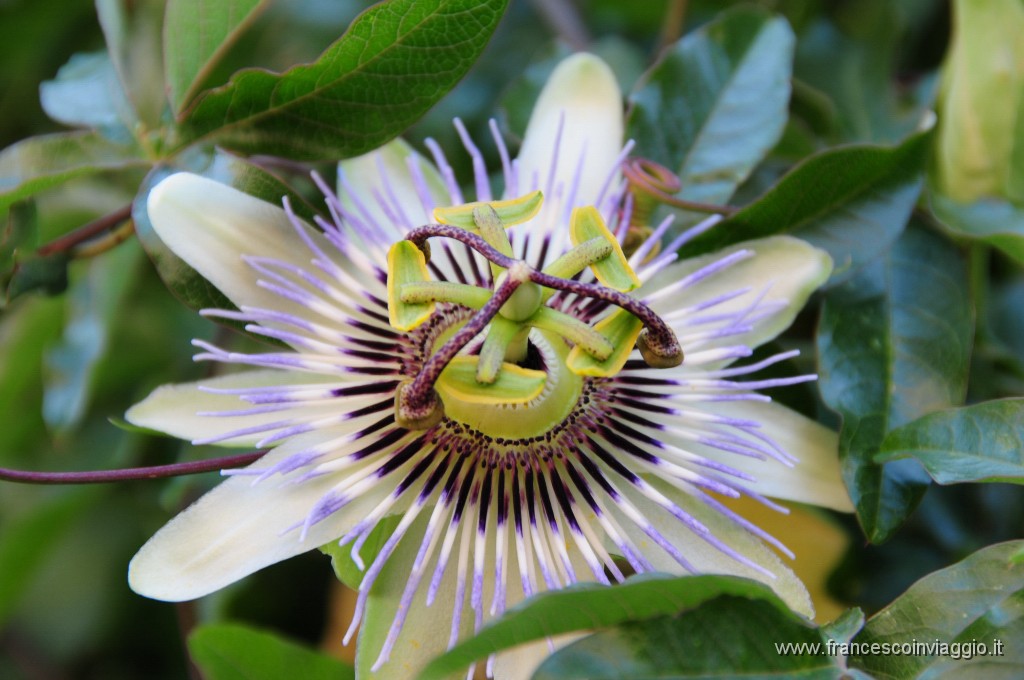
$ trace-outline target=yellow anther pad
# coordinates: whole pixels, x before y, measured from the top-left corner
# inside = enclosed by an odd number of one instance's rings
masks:
[[[411,242],[403,240],[393,244],[388,253],[388,268],[387,287],[389,324],[400,331],[412,330],[427,320],[436,308],[433,302],[417,303],[402,302],[400,293],[403,285],[409,283],[418,283],[428,281],[429,276],[423,252]]]
[[[607,229],[601,216],[596,208],[589,206],[574,209],[571,216],[570,235],[572,243],[576,246],[596,238],[605,239],[612,247],[612,252],[606,257],[590,265],[600,283],[621,292],[630,292],[642,284],[628,262],[619,244],[612,233]]]
[[[515,199],[486,202],[476,202],[447,207],[435,208],[433,212],[434,219],[439,223],[459,227],[475,233],[478,229],[474,216],[474,210],[488,204],[494,210],[505,227],[521,223],[533,218],[538,212],[543,202],[543,193],[538,190]]]
[[[618,373],[623,367],[634,348],[638,336],[643,328],[642,322],[626,310],[619,309],[597,323],[593,328],[610,342],[614,349],[606,359],[599,360],[578,345],[571,350],[566,361],[569,370],[578,375],[596,377],[609,377]]]
[[[481,383],[476,379],[478,358],[471,356],[457,356],[445,367],[434,387],[446,403],[453,399],[464,403],[485,405],[526,403],[538,397],[543,391],[547,377],[545,372],[523,368],[507,362],[502,365],[494,381],[490,383]]]

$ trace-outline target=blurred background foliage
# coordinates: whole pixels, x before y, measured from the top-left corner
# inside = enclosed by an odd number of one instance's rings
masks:
[[[195,621],[241,620],[291,638],[335,650],[344,601],[322,554],[310,554],[271,567],[194,605],[176,607],[139,598],[126,587],[126,564],[140,545],[172,515],[217,481],[215,474],[194,478],[79,487],[0,485],[0,678],[35,680],[185,677],[187,660],[176,629]],[[191,338],[220,339],[231,333],[199,317],[169,293],[136,238],[97,255],[22,264],[21,290],[6,277],[7,298],[0,313],[0,466],[37,470],[83,470],[159,464],[214,456],[214,450],[124,430],[111,423],[158,384],[200,378],[207,366],[192,363]],[[790,115],[780,142],[732,197],[734,206],[754,200],[795,163],[827,148],[855,142],[896,143],[908,137],[938,95],[938,71],[950,40],[951,8],[944,0],[765,0],[755,3],[786,18],[797,36]],[[705,0],[686,2],[598,0],[512,0],[493,38],[466,77],[404,135],[416,145],[431,136],[447,149],[461,148],[450,119],[458,115],[477,138],[484,138],[488,119],[494,116],[512,141],[522,133],[537,90],[559,57],[575,49],[593,50],[611,64],[627,94],[665,46],[679,36],[671,8],[686,7],[682,31],[689,33],[736,3]],[[1015,484],[930,486],[908,521],[880,546],[868,543],[855,517],[810,515],[798,525],[809,550],[799,555],[822,580],[818,605],[835,614],[840,606],[860,606],[868,615],[886,605],[916,580],[985,546],[1023,534],[1024,498]],[[93,3],[86,0],[0,0],[0,149],[33,135],[66,129],[43,113],[38,89],[76,54],[104,50],[104,39]],[[967,399],[974,402],[1024,394],[1024,278],[1016,261],[999,250],[980,250],[955,241],[970,258],[970,301],[978,318]],[[243,65],[279,70],[317,58],[370,3],[353,0],[291,0],[272,2],[204,80],[218,86]],[[5,219],[2,247],[29,221],[38,229],[30,243],[43,245],[131,202],[147,168],[131,167],[78,179],[38,193],[32,205],[18,205]],[[783,342],[811,350],[820,308],[811,306]],[[833,421],[813,388],[780,392],[778,398]],[[266,162],[303,193],[310,189],[300,178],[308,166]],[[470,177],[467,156],[449,153],[461,177]],[[922,213],[923,229],[937,229]],[[774,531],[786,541],[784,521]]]

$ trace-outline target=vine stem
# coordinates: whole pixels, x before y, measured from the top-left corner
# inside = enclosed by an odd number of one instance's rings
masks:
[[[659,54],[665,48],[672,44],[682,36],[687,8],[688,0],[668,0],[658,47]]]
[[[261,458],[268,451],[260,450],[252,452],[198,461],[155,466],[92,471],[56,472],[29,471],[4,468],[0,468],[0,480],[30,484],[58,484],[62,485],[106,483],[146,479],[155,479],[189,475],[245,466]]]
[[[121,208],[84,225],[52,241],[41,246],[37,250],[37,255],[45,256],[68,250],[105,232],[115,227],[131,217],[132,204],[127,204]]]

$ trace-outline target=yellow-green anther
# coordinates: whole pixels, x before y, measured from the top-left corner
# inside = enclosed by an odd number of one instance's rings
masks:
[[[628,292],[640,286],[640,281],[628,263],[617,241],[607,228],[598,210],[591,206],[573,209],[570,222],[570,238],[575,246],[595,238],[602,238],[610,244],[613,250],[611,255],[592,264],[591,267],[601,284],[622,292]]]
[[[503,222],[494,209],[489,204],[479,204],[473,211],[472,215],[478,232],[486,242],[506,257],[513,257],[513,252]],[[504,269],[491,261],[490,268],[492,278],[496,279]]]
[[[544,306],[528,320],[529,324],[539,329],[553,332],[568,340],[591,356],[600,361],[606,360],[614,350],[613,344],[599,332],[584,322],[570,315]]]
[[[500,216],[489,204],[481,204],[473,210],[473,218],[479,234],[493,247],[504,255],[513,257],[511,244],[505,231],[505,226]]]
[[[405,282],[398,291],[401,302],[409,304],[443,302],[458,304],[474,309],[480,309],[490,299],[492,291],[488,289],[461,283],[442,281]]]
[[[535,216],[543,203],[543,197],[542,192],[538,190],[515,199],[487,202],[477,202],[442,208],[435,208],[433,215],[435,220],[440,223],[460,227],[472,232],[477,232],[477,224],[473,214],[475,210],[485,205],[491,207],[497,214],[503,225],[507,227],[527,221]]]
[[[586,268],[614,253],[613,245],[602,237],[595,237],[579,244],[559,257],[542,270],[544,273],[564,279],[571,279]],[[545,288],[542,300],[546,302],[554,293],[553,289]]]
[[[556,259],[543,269],[545,273],[562,278],[570,279],[587,267],[611,255],[614,251],[613,244],[603,237],[595,237],[579,244]]]
[[[605,360],[599,360],[584,351],[581,346],[574,347],[568,355],[566,363],[568,368],[578,375],[597,377],[611,377],[621,370],[634,348],[638,336],[643,328],[642,321],[623,309],[619,309],[597,323],[594,328],[609,340],[615,349]]]
[[[446,367],[437,381],[435,386],[443,401],[455,400],[477,404],[510,404],[525,403],[539,396],[543,391],[547,377],[544,371],[526,369],[507,363],[502,366],[493,383],[481,383],[476,378],[478,357],[468,356],[456,356]]]
[[[402,300],[399,292],[406,283],[426,282],[429,277],[423,252],[410,241],[398,241],[390,247],[388,254],[387,284],[389,323],[395,328],[401,331],[412,330],[427,320],[434,310],[433,302],[422,302],[408,303]]]
[[[491,323],[480,353],[476,371],[476,380],[482,383],[489,384],[494,382],[506,360],[506,355],[509,347],[521,330],[520,324],[510,321],[497,315]]]

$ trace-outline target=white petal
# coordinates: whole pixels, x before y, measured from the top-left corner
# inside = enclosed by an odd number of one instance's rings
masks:
[[[397,139],[374,151],[339,163],[339,198],[346,213],[347,233],[355,243],[360,244],[362,251],[378,261],[385,261],[387,249],[396,241],[401,240],[414,227],[435,223],[433,208],[450,206],[454,202],[435,166],[401,139]],[[454,267],[458,267],[464,271],[472,271],[465,248],[446,240],[435,239],[436,256],[432,258],[432,264],[438,267],[443,278],[451,281],[458,280]],[[418,169],[420,180],[413,176],[410,165]],[[480,271],[487,270],[482,260],[478,257]],[[454,262],[441,252],[450,252]]]
[[[341,184],[337,190],[343,206],[365,222],[368,227],[380,233],[383,241],[388,243],[401,239],[410,228],[434,222],[432,211],[434,207],[450,205],[451,199],[436,168],[402,139],[395,139],[377,150],[339,163],[339,177]],[[418,167],[422,175],[426,196],[421,196],[409,167],[410,162]],[[352,198],[353,193],[358,199],[358,206]],[[394,215],[400,218],[397,224]]]
[[[697,313],[697,315],[735,313],[751,305],[757,296],[767,290],[760,304],[769,305],[776,303],[786,306],[753,324],[753,329],[745,333],[709,340],[703,348],[744,344],[752,348],[771,340],[789,326],[810,295],[829,277],[833,263],[827,253],[801,240],[783,235],[737,244],[716,253],[682,261],[669,266],[651,278],[638,292],[641,297],[649,297],[679,281],[684,277],[740,250],[751,250],[754,255],[677,292],[652,299],[651,306],[660,315],[670,315],[674,310],[688,307],[743,288],[751,287],[751,292]],[[686,317],[670,324],[682,335],[687,331]]]
[[[520,195],[528,188],[547,190],[549,184],[556,187],[563,182],[565,191],[571,190],[576,172],[581,172],[574,206],[592,205],[614,169],[616,159],[623,146],[623,111],[622,96],[613,72],[602,60],[592,54],[578,53],[562,61],[550,76],[536,103],[528,125],[518,159],[520,167]],[[546,196],[546,201],[556,200],[556,196]],[[557,144],[558,158],[553,157]]]
[[[213,412],[245,409],[254,406],[231,394],[214,394],[202,388],[227,389],[324,383],[337,383],[338,379],[301,372],[265,370],[258,370],[231,374],[190,383],[170,384],[158,387],[146,398],[129,409],[125,415],[126,420],[134,425],[160,431],[185,440],[206,439],[256,425],[285,419],[302,413],[306,407],[299,403],[295,409],[245,416],[199,416],[199,412]],[[234,446],[252,446],[267,433],[259,433],[227,439],[223,444]],[[339,407],[335,405],[332,410],[338,411]]]
[[[177,173],[160,182],[150,193],[147,205],[149,217],[158,236],[170,249],[221,291],[237,306],[246,305],[309,314],[306,309],[256,285],[257,273],[242,260],[244,255],[274,258],[316,273],[318,268],[311,265],[314,255],[304,244],[283,209],[210,179],[189,173]],[[304,230],[329,255],[333,248],[307,224]]]
[[[759,539],[686,493],[660,481],[650,480],[654,486],[677,505],[708,527],[713,535],[752,561],[774,574],[775,578],[770,578],[724,554],[697,536],[659,506],[630,487],[622,490],[661,533],[701,573],[735,575],[759,581],[771,587],[787,605],[795,611],[813,619],[814,612],[810,597],[804,585],[776,554]],[[671,573],[684,573],[680,565],[632,522],[623,521],[623,529],[656,570]]]
[[[425,518],[421,515],[400,543],[372,589],[360,630],[357,657],[357,674],[361,677],[389,680],[400,678],[415,678],[431,660],[446,651],[449,639],[456,585],[458,554],[458,541],[433,603],[429,608],[425,605],[427,585],[436,563],[436,554],[431,559],[424,579],[411,604],[402,633],[385,664],[376,673],[370,672],[393,620],[424,533]],[[494,676],[496,680],[526,680],[550,653],[547,641],[537,641],[499,653],[495,659]],[[484,626],[491,619],[490,610],[495,584],[492,577],[496,572],[495,563],[494,518],[492,514],[486,551],[484,574]],[[506,577],[506,611],[520,603],[524,598],[515,549],[511,544]],[[462,608],[460,642],[472,635],[475,613],[470,605],[471,566]],[[585,560],[571,540],[565,546],[580,583],[593,579]],[[552,639],[556,649],[579,638],[578,634],[567,634]],[[476,522],[470,519],[469,530],[475,531]],[[477,664],[481,666],[487,662],[482,660]],[[541,580],[540,589],[546,588]],[[467,563],[473,564],[471,555]]]
[[[433,560],[411,604],[402,632],[390,654],[389,660],[376,672],[371,671],[383,646],[411,571],[424,531],[428,512],[423,512],[400,542],[373,586],[361,624],[357,650],[357,675],[367,678],[415,678],[429,661],[445,651],[449,640],[452,605],[455,595],[455,565],[450,564],[448,571],[442,581],[435,600],[429,608],[425,605],[427,587],[433,568]],[[472,629],[473,613],[467,597],[463,604],[462,619],[462,634],[468,634]],[[452,558],[457,562],[457,554]]]
[[[198,598],[222,588],[266,566],[318,547],[339,537],[358,522],[380,499],[381,493],[368,493],[312,527],[301,542],[298,530],[288,531],[292,526],[303,521],[313,506],[339,479],[329,474],[294,484],[275,476],[254,485],[251,476],[234,476],[219,485],[170,521],[141,548],[129,565],[129,583],[133,590],[146,597],[168,601],[183,601]],[[323,434],[318,433],[292,439],[252,465],[256,468],[268,467],[322,440]]]
[[[763,424],[759,431],[769,437],[798,462],[791,468],[775,461],[762,461],[697,445],[689,446],[696,452],[729,465],[755,477],[757,482],[745,484],[761,495],[825,507],[845,512],[852,512],[854,508],[841,477],[838,453],[838,434],[780,404],[759,402],[725,402],[702,405],[704,409],[734,418],[754,420]]]

